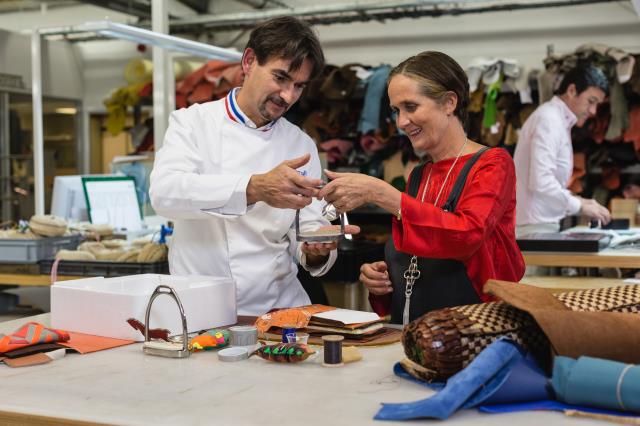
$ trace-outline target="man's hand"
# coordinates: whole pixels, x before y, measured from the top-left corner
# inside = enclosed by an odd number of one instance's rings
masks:
[[[313,267],[318,266],[326,262],[327,257],[331,250],[337,249],[338,241],[332,241],[330,242],[304,242],[301,247],[302,252],[306,255],[306,265]],[[360,228],[355,225],[345,225],[345,234],[356,234],[360,232]],[[328,225],[318,228],[318,231],[323,231],[327,230],[338,231],[340,227],[339,225]]]
[[[378,296],[387,294],[393,292],[393,287],[388,274],[387,264],[383,261],[379,261],[372,263],[366,263],[361,266],[361,273],[359,279],[365,286],[371,294],[378,295]]]
[[[282,208],[300,209],[310,204],[313,197],[317,195],[319,186],[323,183],[321,179],[312,179],[304,177],[298,173],[297,168],[306,164],[310,158],[310,153],[294,159],[285,161],[270,171],[264,174],[258,174],[252,175],[247,187],[247,204],[253,204],[258,201],[262,201],[273,207]]]
[[[581,214],[595,220],[599,220],[603,226],[610,222],[611,218],[610,212],[596,201],[593,199],[589,199],[581,198]]]

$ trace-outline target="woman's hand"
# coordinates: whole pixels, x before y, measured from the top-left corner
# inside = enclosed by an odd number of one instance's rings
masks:
[[[366,263],[361,266],[360,280],[371,293],[378,296],[387,294],[393,292],[393,287],[388,275],[387,264],[383,261],[380,261],[372,263]]]
[[[332,203],[339,213],[350,211],[366,203],[372,203],[396,215],[400,208],[402,193],[396,189],[385,181],[363,174],[353,173],[338,173],[325,170],[325,174],[332,180],[324,186],[317,195],[317,199],[324,199],[328,203]]]
[[[325,173],[331,181],[322,188],[316,198],[323,199],[328,203],[333,204],[339,213],[350,211],[364,204],[372,201],[373,197],[373,191],[379,180],[373,177],[367,175],[355,173],[338,173],[325,170]]]

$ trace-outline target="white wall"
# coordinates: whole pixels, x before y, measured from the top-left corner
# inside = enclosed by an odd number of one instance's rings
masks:
[[[104,111],[103,101],[116,89],[122,87],[127,84],[124,78],[124,69],[127,63],[134,58],[143,57],[150,59],[151,51],[150,46],[145,53],[138,52],[135,43],[119,40],[105,40],[77,43],[76,46],[83,60],[83,79],[85,87],[84,98],[86,109],[91,112]]]
[[[602,4],[464,15],[455,17],[405,19],[396,21],[343,24],[316,27],[323,45],[328,62],[335,64],[358,62],[369,65],[384,63],[395,64],[412,55],[425,50],[440,50],[451,55],[465,67],[474,56],[495,56],[515,58],[528,67],[541,68],[548,44],[553,44],[556,53],[568,53],[583,43],[598,42],[621,48],[636,53],[640,53],[640,21],[630,2],[614,2]],[[77,93],[77,86],[82,85],[85,103],[91,111],[104,110],[102,102],[112,90],[125,84],[123,77],[124,66],[132,58],[145,56],[136,51],[135,44],[121,41],[80,42],[74,46],[81,60],[82,74],[62,74],[49,89],[59,93]],[[104,18],[106,14],[118,22],[126,22],[130,17],[91,6],[77,6],[70,15],[67,8],[47,11],[47,25],[66,25]],[[29,62],[29,48],[28,43],[10,49],[14,52],[7,63],[0,40],[0,70],[26,66]],[[34,25],[38,13],[0,15],[0,27],[10,27],[19,30]],[[217,33],[212,39],[213,43],[225,45],[239,33]],[[50,60],[72,63],[72,59],[67,52],[56,53]],[[214,13],[227,13],[223,3],[215,3]],[[234,44],[241,49],[246,42],[248,33]]]
[[[109,19],[115,22],[128,23],[134,22],[133,18],[129,15],[124,14],[90,5],[80,4],[72,7],[48,8],[43,12],[35,11],[24,11],[0,14],[0,28],[16,32],[24,32],[36,27],[55,27],[79,24],[85,22],[105,19]]]
[[[111,41],[72,44],[64,42],[46,43],[54,46],[48,55],[48,63],[43,63],[43,80],[45,94],[67,98],[86,99],[91,110],[105,110],[101,100],[112,90],[124,84],[122,70],[129,59],[137,54],[134,43]],[[89,21],[109,19],[115,22],[126,23],[134,22],[134,18],[128,15],[90,5],[81,4],[73,7],[49,8],[44,12],[36,11],[6,13],[0,14],[0,29],[13,31],[9,33],[0,30],[0,72],[19,74],[25,73],[30,89],[30,33],[32,28],[71,26]]]
[[[453,17],[406,19],[384,23],[377,22],[344,24],[317,27],[328,62],[338,64],[357,62],[370,65],[383,63],[396,64],[408,57],[425,50],[440,50],[452,56],[465,68],[474,56],[491,56],[515,58],[525,66],[541,68],[547,44],[553,44],[557,53],[569,53],[580,45],[589,42],[599,42],[640,54],[640,20],[629,2],[620,2],[578,6],[464,15]]]
[[[547,45],[552,44],[556,53],[568,53],[586,42],[597,42],[615,46],[634,53],[640,53],[640,20],[629,1],[589,5],[463,15],[454,17],[406,19],[396,21],[342,24],[316,27],[323,45],[328,62],[339,65],[354,62],[372,65],[384,63],[395,64],[408,57],[425,50],[440,50],[450,55],[466,67],[472,58],[478,56],[493,56],[515,58],[528,68],[542,68],[542,61],[546,55]],[[89,57],[89,50],[82,46],[87,66],[85,78],[88,91],[85,97],[90,105],[99,105],[98,98],[109,93],[108,78],[95,75],[90,71],[97,60]],[[214,36],[213,42],[223,44],[237,33],[219,33]],[[248,38],[247,34],[234,45],[241,50]],[[102,74],[112,69],[99,67]]]
[[[43,95],[48,96],[69,99],[82,99],[84,94],[83,75],[81,71],[81,65],[72,47],[66,42],[42,42],[42,59]],[[30,55],[31,41],[29,36],[14,33],[0,30],[0,73],[12,74],[22,76],[27,91],[30,92],[31,84],[31,60]]]

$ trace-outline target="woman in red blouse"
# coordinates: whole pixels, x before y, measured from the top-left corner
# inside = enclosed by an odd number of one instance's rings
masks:
[[[482,291],[487,279],[519,281],[526,267],[515,239],[515,173],[513,161],[506,151],[499,148],[489,149],[467,138],[464,130],[469,100],[469,86],[466,74],[457,62],[441,52],[423,52],[404,61],[391,71],[388,82],[388,94],[397,125],[409,138],[415,150],[425,152],[431,160],[413,170],[405,194],[383,181],[363,174],[326,172],[331,181],[320,192],[318,197],[334,204],[338,211],[348,211],[366,203],[373,203],[394,214],[392,229],[393,238],[387,243],[384,261],[362,265],[360,279],[369,290],[372,307],[380,314],[391,314],[392,322],[405,324],[433,309],[487,301],[492,298]]]

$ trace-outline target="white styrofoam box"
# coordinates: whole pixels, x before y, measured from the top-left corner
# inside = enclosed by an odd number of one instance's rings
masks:
[[[130,318],[135,318],[144,324],[147,305],[151,295],[158,285],[168,285],[176,291],[184,308],[189,333],[236,323],[237,317],[235,283],[229,278],[198,276],[183,276],[152,274],[142,274],[112,278],[99,277],[57,282],[51,288],[51,325],[55,328],[106,337],[143,341],[144,337],[141,332],[132,328],[126,321]],[[154,300],[150,317],[150,328],[167,328],[172,335],[182,334],[182,324],[178,306],[170,295],[161,294]]]

